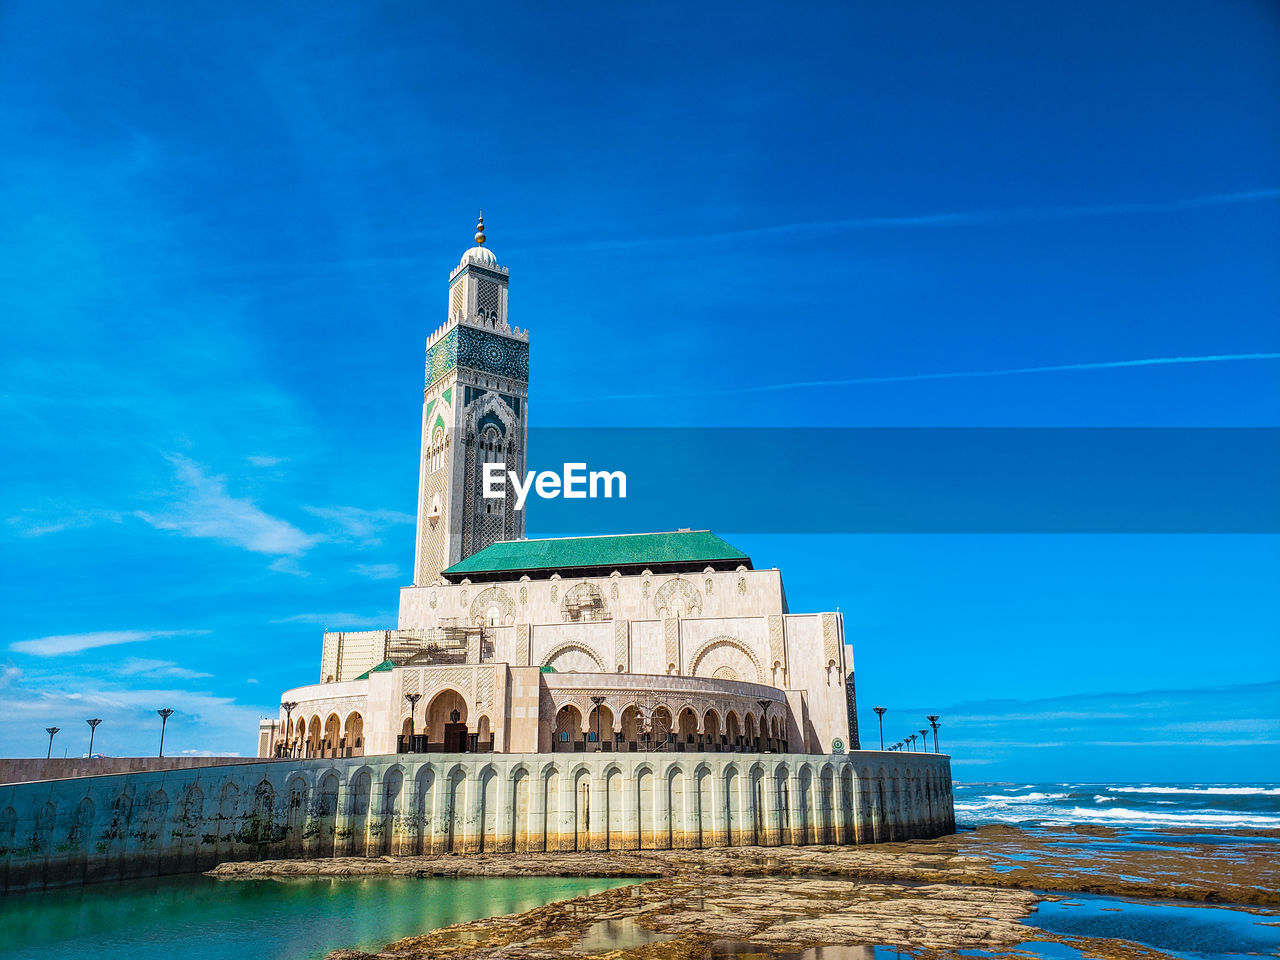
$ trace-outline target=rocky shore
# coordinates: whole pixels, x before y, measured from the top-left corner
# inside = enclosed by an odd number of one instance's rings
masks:
[[[774,956],[821,945],[890,944],[922,957],[952,957],[957,950],[978,950],[1002,956],[1020,943],[1039,939],[1066,942],[1092,957],[1159,957],[1163,954],[1113,941],[1055,937],[1021,923],[1043,899],[1060,894],[1087,893],[1266,907],[1280,906],[1280,873],[1272,845],[1218,837],[1211,844],[1191,834],[1172,844],[1124,840],[1107,828],[1042,829],[1032,833],[1009,827],[987,827],[940,839],[858,847],[784,847],[571,854],[313,860],[223,864],[210,874],[221,879],[335,876],[632,876],[650,881],[542,907],[519,915],[481,920],[398,941],[376,954],[338,950],[329,960],[447,957],[469,960],[603,956],[614,958],[704,958],[710,956]]]

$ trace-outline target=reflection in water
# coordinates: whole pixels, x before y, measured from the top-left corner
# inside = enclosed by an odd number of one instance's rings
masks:
[[[604,920],[591,925],[577,944],[576,949],[586,952],[601,952],[634,948],[649,944],[673,939],[673,935],[664,934],[638,925],[634,918],[629,917],[616,920]]]
[[[1238,909],[1073,894],[1068,900],[1043,902],[1025,922],[1053,933],[1132,941],[1163,951],[1194,954],[1200,960],[1230,960],[1252,954],[1265,953],[1273,955],[1280,950],[1280,928],[1274,925],[1280,918],[1273,910],[1261,915]]]
[[[866,945],[851,945],[814,947],[801,951],[790,950],[786,951],[776,950],[769,946],[742,941],[720,940],[711,945],[709,956],[710,960],[890,960],[904,955],[892,948]]]
[[[635,881],[597,878],[425,878],[303,879],[221,882],[202,876],[182,876],[13,895],[0,899],[0,960],[214,960],[315,960],[340,947],[377,948],[392,940],[473,919],[526,911],[556,900],[597,892]]]

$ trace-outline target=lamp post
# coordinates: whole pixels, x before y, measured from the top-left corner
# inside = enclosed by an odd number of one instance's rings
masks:
[[[58,727],[54,726],[52,727],[45,728],[47,733],[49,734],[49,745],[47,759],[51,758],[52,744],[54,735],[61,729]]]
[[[409,702],[410,711],[409,721],[410,719],[409,740],[406,746],[409,751],[412,751],[413,738],[415,734],[416,726],[415,711],[416,713],[416,705],[423,696],[419,693],[410,693],[404,695],[404,699]]]
[[[927,739],[928,729],[921,729],[919,733],[921,741],[921,752],[928,752],[927,747]]]
[[[876,706],[872,708],[878,717],[880,737],[880,747],[881,751],[884,751],[883,723],[883,716],[887,709],[882,706]]]
[[[915,743],[917,739],[918,734],[912,733],[909,738],[910,742],[910,751],[914,752]]]
[[[767,720],[768,710],[771,704],[770,700],[762,698],[757,701],[762,708],[761,725],[762,726],[761,733],[762,737],[765,741],[766,747],[766,753],[772,753],[770,741],[768,734]]]
[[[926,718],[932,728],[934,737],[934,752],[939,753],[937,730],[940,725],[939,722],[939,715],[929,715]]]
[[[285,745],[288,756],[292,757],[294,752],[293,739],[293,730],[291,722],[291,718],[292,710],[298,706],[298,702],[294,701],[281,702],[281,708],[286,712],[286,726]]]
[[[596,731],[596,738],[595,751],[599,753],[602,749],[600,739],[601,706],[607,697],[595,695],[590,698],[595,706]]]
[[[173,715],[174,710],[170,708],[163,708],[156,711],[162,719],[162,731],[158,756],[162,759],[166,725],[168,718]]]
[[[96,727],[103,721],[99,717],[85,721],[91,726],[91,738],[89,748],[89,756],[91,760],[93,756],[93,746],[96,733]]]

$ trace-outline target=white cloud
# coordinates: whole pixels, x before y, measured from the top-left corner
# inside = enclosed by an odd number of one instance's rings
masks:
[[[303,569],[294,557],[284,556],[276,559],[269,565],[269,569],[275,572],[288,574],[300,577],[306,577],[311,575]]]
[[[287,462],[287,458],[259,455],[251,455],[245,458],[251,465],[261,468],[269,468]]]
[[[375,545],[380,542],[376,534],[389,527],[411,525],[416,521],[413,515],[398,511],[384,509],[368,510],[362,508],[343,506],[331,507],[304,507],[312,515],[335,524],[346,537],[359,540],[371,545]]]
[[[82,529],[90,527],[100,522],[120,523],[124,516],[117,511],[80,509],[43,511],[37,508],[26,508],[21,513],[6,518],[6,524],[11,527],[21,536],[33,538],[72,529]]]
[[[380,580],[394,579],[400,576],[400,570],[397,564],[357,564],[354,569],[357,574],[371,579]]]
[[[199,630],[142,631],[137,630],[103,631],[49,636],[13,642],[9,650],[36,656],[49,657],[76,653],[95,648],[146,641],[159,638],[198,634],[208,632]]]
[[[262,554],[298,557],[321,538],[305,533],[285,520],[267,514],[249,499],[231,496],[225,489],[225,478],[206,475],[199,465],[179,455],[169,459],[174,465],[177,477],[185,489],[183,498],[172,503],[160,513],[138,511],[136,515],[157,529],[172,531],[187,537],[212,539]]]
[[[167,678],[184,679],[194,679],[209,678],[214,675],[182,667],[172,661],[138,658],[128,658],[116,670],[121,674],[127,676],[136,676],[155,679]]]
[[[32,756],[46,748],[45,725],[58,725],[63,729],[54,742],[54,754],[80,755],[87,747],[89,731],[84,719],[99,716],[104,722],[96,733],[96,750],[111,756],[153,756],[162,726],[155,710],[168,706],[177,712],[167,721],[166,754],[231,755],[254,748],[261,711],[272,703],[245,706],[226,696],[160,683],[137,688],[122,686],[108,676],[61,668],[60,661],[50,661],[56,668],[37,675],[27,674],[0,698],[0,725],[8,734],[0,747],[0,756]]]
[[[396,613],[382,613],[369,616],[343,612],[301,614],[271,621],[276,624],[297,623],[317,624],[328,629],[388,629],[387,624],[396,622]]]

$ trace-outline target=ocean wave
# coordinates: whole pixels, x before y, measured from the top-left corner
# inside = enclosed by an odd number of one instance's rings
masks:
[[[1266,787],[1223,787],[1205,786],[1185,787],[1163,786],[1107,786],[1107,791],[1115,793],[1146,794],[1226,795],[1280,796],[1280,788]]]
[[[1093,800],[1097,803],[1116,802],[1119,798],[1096,795]]]
[[[1111,807],[1097,808],[1078,807],[1070,808],[1045,807],[1038,809],[999,808],[956,802],[954,806],[959,822],[970,824],[992,823],[1058,825],[1092,824],[1102,826],[1131,827],[1177,827],[1197,829],[1280,829],[1280,816],[1250,815],[1221,812],[1163,812],[1123,809]]]
[[[1068,799],[1071,795],[1067,793],[1054,793],[1035,792],[1023,795],[993,794],[974,798],[969,802],[1003,805],[1015,804],[1038,803],[1049,801]]]
[[[1083,807],[1077,807],[1052,815],[1100,824],[1174,826],[1204,828],[1212,827],[1267,828],[1280,827],[1280,816],[1243,814],[1220,811],[1161,812],[1115,808],[1102,809]]]

